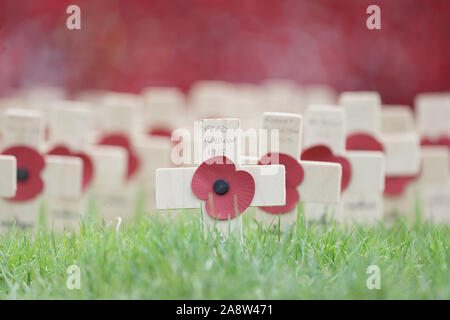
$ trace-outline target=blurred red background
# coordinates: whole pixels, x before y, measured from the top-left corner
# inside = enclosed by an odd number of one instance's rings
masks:
[[[297,0],[275,1],[251,0],[159,0],[155,1],[73,0],[0,0],[0,95],[10,89],[39,85],[61,85],[73,90],[92,88],[137,92],[143,87],[153,85],[176,85],[186,91],[195,80],[220,79],[238,82],[258,82],[270,78],[294,79],[300,84],[330,84],[338,90],[379,90],[385,103],[412,103],[415,93],[425,91],[450,90],[450,0],[424,0],[369,1],[363,0]],[[381,7],[381,30],[368,30],[366,26],[366,9],[371,3]],[[66,29],[67,6],[74,3],[81,7],[81,30]]]

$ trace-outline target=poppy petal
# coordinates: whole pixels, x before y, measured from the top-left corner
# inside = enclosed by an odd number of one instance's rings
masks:
[[[291,211],[291,210],[295,209],[296,206],[300,199],[300,196],[296,187],[286,185],[286,204],[283,206],[260,207],[258,208],[268,213],[275,214],[280,214]]]
[[[204,200],[208,200],[209,193],[213,192],[213,185],[216,180],[222,178],[227,178],[231,176],[236,170],[234,163],[229,159],[225,157],[221,156],[217,156],[207,160],[200,165],[195,172],[191,182],[191,187],[194,194],[199,198]]]
[[[405,190],[408,184],[415,180],[418,176],[410,176],[390,177],[386,176],[385,179],[385,188],[384,193],[385,195],[394,196],[398,196],[402,194]]]
[[[292,157],[286,154],[282,153],[268,153],[260,159],[259,164],[281,164],[285,166],[286,186],[286,204],[282,206],[260,207],[259,208],[267,213],[278,214],[284,213],[293,210],[296,206],[300,198],[299,194],[296,187],[302,183],[304,176],[304,172],[302,167],[298,161]],[[274,160],[278,157],[278,161]]]
[[[148,135],[153,136],[158,136],[171,138],[172,134],[172,130],[170,128],[162,127],[153,127],[155,128],[151,128],[148,132]]]
[[[361,133],[357,133],[359,134],[353,134],[348,136],[346,140],[346,150],[363,151],[384,151],[383,145],[374,137],[372,135]]]
[[[324,145],[317,145],[304,150],[301,156],[301,160],[314,161],[333,162],[341,164],[342,169],[341,192],[343,192],[348,186],[352,175],[351,166],[350,162],[344,157],[340,156],[336,156],[332,153],[331,149]]]
[[[228,192],[223,195],[219,195],[213,192],[211,199],[208,199],[205,206],[209,216],[221,220],[231,219],[244,212],[250,205],[253,199],[255,190],[255,185],[253,177],[246,171],[239,170],[234,172],[229,178],[230,187]]]
[[[98,143],[100,145],[104,145],[117,146],[122,147],[127,150],[128,158],[128,163],[127,180],[131,179],[138,169],[140,165],[139,159],[136,154],[132,148],[131,144],[128,137],[123,134],[117,133],[115,134],[110,134],[103,137]]]
[[[450,148],[450,137],[446,136],[442,136],[437,139],[425,138],[422,139],[421,144],[421,145],[426,146],[448,146],[446,147]]]
[[[282,153],[268,153],[259,160],[258,164],[262,165],[266,165],[281,164],[285,166],[286,184],[295,187],[301,184],[304,176],[304,172],[303,169],[297,160],[290,156],[286,154]],[[278,157],[278,161],[273,160]]]
[[[27,179],[24,181],[17,181],[17,190],[15,196],[7,199],[9,201],[16,201],[18,202],[32,200],[42,192],[44,185],[40,175],[45,165],[45,160],[39,152],[29,147],[23,146],[15,146],[6,149],[1,153],[4,155],[10,155],[16,157],[17,164],[17,168],[21,168],[26,170],[28,175]]]

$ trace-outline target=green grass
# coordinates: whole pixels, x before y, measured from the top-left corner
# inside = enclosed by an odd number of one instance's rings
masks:
[[[255,224],[250,215],[244,218],[244,233],[242,241],[234,237],[222,242],[217,236],[204,240],[199,213],[187,212],[178,220],[158,219],[142,216],[134,222],[122,227],[116,233],[115,228],[85,221],[76,235],[63,234],[41,231],[33,234],[21,231],[14,231],[0,237],[0,299],[244,299],[450,299],[449,245],[450,233],[448,227],[420,223],[410,226],[400,219],[392,226],[357,227],[347,228],[337,225],[306,225],[301,215],[294,233],[264,232]],[[66,287],[67,267],[74,264],[81,268],[81,290],[70,290]],[[379,265],[381,272],[381,290],[369,290],[366,285],[368,265]]]

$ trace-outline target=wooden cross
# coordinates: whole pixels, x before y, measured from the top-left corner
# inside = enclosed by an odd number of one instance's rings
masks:
[[[421,137],[422,145],[421,149],[422,163],[422,173],[418,180],[420,201],[425,217],[430,219],[435,222],[444,222],[449,223],[450,219],[450,181],[448,172],[449,168],[450,136],[450,93],[428,93],[418,95],[415,100],[417,125]]]
[[[385,171],[385,159],[382,151],[361,151],[346,151],[345,154],[352,167],[352,178],[348,187],[343,193],[342,198],[340,216],[340,220],[345,223],[372,224],[383,219],[383,198]],[[375,138],[378,142],[381,138],[381,100],[380,96],[377,92],[353,91],[351,92],[344,92],[340,94],[339,103],[344,109],[345,115],[345,129],[347,137],[356,134],[364,134]]]
[[[143,128],[145,133],[153,135],[166,135],[170,138],[171,131],[177,128],[182,127],[187,123],[187,115],[184,96],[180,90],[176,88],[163,88],[151,87],[143,90],[142,94],[144,104],[142,116],[143,116]]]
[[[94,163],[95,173],[92,185],[92,196],[94,200],[96,209],[100,219],[104,219],[106,224],[119,217],[125,219],[130,218],[133,207],[134,193],[134,189],[124,187],[124,181],[126,176],[128,160],[126,151],[123,148],[114,146],[90,146],[87,151]]]
[[[339,103],[344,108],[345,114],[345,124],[346,134],[348,135],[356,133],[368,133],[377,137],[379,137],[381,125],[381,100],[379,94],[376,92],[367,92],[362,91],[358,92],[344,92],[340,94]]]
[[[44,130],[43,121],[43,115],[39,111],[28,109],[9,109],[4,112],[2,132],[2,150],[4,152],[12,147],[21,146],[32,148],[38,153],[42,151],[42,146]],[[37,225],[41,200],[41,191],[40,193],[26,201],[11,201],[7,199],[0,199],[0,218],[3,229],[7,229],[12,226],[24,229],[34,229]],[[21,168],[17,167],[16,174],[20,180],[17,184],[17,188],[23,188],[26,183],[30,173],[30,168]],[[41,172],[36,169],[36,178],[41,177]],[[6,174],[7,179],[7,186],[11,181]]]
[[[135,207],[137,192],[137,174],[138,176],[140,162],[138,158],[134,158],[137,154],[134,143],[134,137],[142,133],[141,104],[141,100],[139,96],[133,94],[119,93],[107,93],[102,99],[102,104],[97,119],[99,134],[97,141],[116,148],[111,149],[99,147],[90,149],[91,155],[94,159],[95,175],[94,191],[96,206],[98,208],[100,216],[108,220],[113,217],[119,216],[123,219],[126,220],[132,217],[135,211]],[[130,149],[115,145],[111,141],[103,142],[105,138],[112,137],[114,141],[117,136],[127,140]],[[115,182],[108,186],[107,179],[110,174],[115,176],[111,179],[122,178],[121,184],[117,185]],[[122,152],[116,150],[117,146],[125,151],[125,172],[128,172],[128,176],[123,174]],[[133,159],[137,159],[138,167],[131,173],[131,168],[133,168]],[[119,167],[114,169],[115,164]]]
[[[14,196],[16,192],[17,186],[17,181],[16,177],[17,173],[17,169],[16,158],[12,156],[8,156],[0,155],[0,175],[2,178],[0,184],[0,198],[9,198]],[[10,221],[4,217],[0,217],[0,234],[9,229],[10,225]],[[4,214],[3,209],[1,214]]]
[[[305,204],[338,204],[340,197],[341,174],[342,172],[340,165],[335,163],[312,161],[299,161],[301,152],[302,121],[303,119],[300,114],[267,112],[263,114],[262,123],[262,128],[268,131],[268,139],[273,131],[278,130],[279,136],[278,147],[273,145],[268,142],[269,148],[267,151],[283,153],[298,161],[303,169],[304,177],[297,189],[300,195],[300,200]],[[279,224],[280,229],[284,231],[289,229],[297,220],[297,210],[296,208],[291,211],[279,214],[271,214],[258,209],[257,216],[257,220],[263,223],[266,228],[271,226],[276,228]],[[264,154],[266,152],[261,150]]]
[[[355,111],[356,115],[349,116],[345,114],[359,108],[364,109],[364,104],[354,104],[358,107],[349,107],[346,113],[346,108],[333,106],[311,106],[305,113],[306,122],[304,131],[308,133],[305,144],[305,148],[317,145],[324,145],[330,148],[334,155],[344,157],[349,161],[351,168],[351,174],[350,181],[346,189],[342,191],[342,199],[337,208],[333,208],[336,212],[336,219],[344,223],[373,223],[382,219],[383,211],[382,193],[384,189],[384,176],[385,168],[384,155],[378,151],[345,151],[345,143],[346,135],[358,132],[366,132],[373,135],[378,132],[376,122],[359,110]],[[312,213],[313,220],[321,217],[327,208],[318,206],[308,208]],[[364,131],[352,122],[365,122],[374,124],[366,126]],[[362,119],[358,119],[358,115],[363,115]],[[376,116],[376,112],[372,112],[372,116]]]
[[[245,170],[253,177],[255,184],[255,193],[250,206],[272,206],[283,205],[285,201],[285,171],[283,165],[266,166],[254,165],[244,166],[240,164],[240,128],[238,119],[206,119],[197,121],[195,126],[196,162],[198,164],[215,156],[226,156],[235,163],[237,170]],[[241,215],[229,220],[217,220],[206,214],[205,202],[197,198],[191,190],[191,181],[197,167],[190,168],[182,168],[158,169],[156,173],[156,203],[158,209],[179,209],[202,208],[205,230],[216,227],[222,235],[229,235],[228,230],[242,232],[242,219]]]
[[[416,131],[416,128],[413,111],[409,106],[403,105],[384,105],[381,111],[381,132],[384,134],[407,133],[411,133]]]
[[[450,93],[429,93],[427,94],[420,94],[416,97],[415,102],[416,112],[417,128],[422,139],[427,138],[432,142],[441,138],[445,138],[450,139]]]
[[[88,199],[86,195],[89,185],[83,190],[83,175],[84,165],[89,166],[92,162],[84,164],[83,159],[79,155],[84,153],[87,157],[86,148],[93,138],[93,119],[88,104],[74,101],[58,101],[47,111],[48,117],[49,138],[47,149],[50,154],[45,157],[47,165],[44,172],[45,184],[45,211],[49,221],[49,225],[56,230],[69,229],[77,229],[80,219],[88,211]]]
[[[424,218],[436,223],[450,223],[450,173],[449,168],[450,152],[446,146],[422,146],[421,151],[421,159],[422,165],[421,170],[421,174],[417,181],[419,201],[421,212]]]
[[[143,198],[145,208],[151,213],[156,213],[156,187],[155,183],[156,179],[156,170],[159,168],[170,167],[172,166],[171,157],[171,141],[162,137],[150,137],[147,135],[142,135],[136,139],[135,146],[141,160],[141,168],[138,173],[137,180],[138,185]]]
[[[64,229],[71,230],[76,230],[86,209],[86,204],[82,201],[82,177],[83,163],[80,158],[68,156],[63,156],[47,155],[45,158],[46,166],[43,172],[43,177],[45,185],[44,194],[45,212],[48,219],[49,227],[56,231],[60,231]]]

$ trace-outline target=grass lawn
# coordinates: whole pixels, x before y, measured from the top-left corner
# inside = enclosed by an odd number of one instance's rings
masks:
[[[295,232],[280,234],[276,232],[264,232],[256,226],[250,215],[244,218],[244,233],[242,242],[236,237],[223,242],[217,237],[204,241],[199,213],[187,212],[174,221],[163,218],[157,219],[142,216],[116,232],[115,228],[85,221],[77,234],[55,234],[45,231],[32,234],[18,230],[0,236],[0,299],[244,299],[450,299],[449,245],[450,232],[448,227],[420,223],[410,226],[400,220],[388,228],[381,224],[374,227],[346,227],[320,224],[306,225],[301,213]],[[81,289],[69,290],[66,285],[68,275],[65,270],[72,264],[79,266],[81,273]],[[378,265],[381,271],[381,289],[369,290],[365,284],[369,276],[366,272],[369,265]]]

